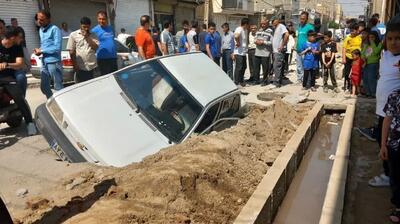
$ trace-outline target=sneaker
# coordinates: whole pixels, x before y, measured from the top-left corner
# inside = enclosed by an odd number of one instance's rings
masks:
[[[313,87],[309,88],[311,89],[311,91],[315,92],[317,90]]]
[[[335,93],[339,93],[340,92],[339,88],[335,87],[334,90]]]
[[[356,127],[355,130],[357,130],[361,135],[365,137],[369,140],[372,141],[376,141],[376,139],[374,133],[374,128],[364,128]]]
[[[368,181],[368,184],[373,187],[389,187],[390,185],[390,178],[384,174],[383,174],[374,177]]]
[[[32,122],[31,122],[27,124],[27,132],[29,136],[31,136],[36,135],[37,131],[35,124]]]
[[[323,90],[324,93],[328,93],[328,88],[326,87],[324,87]]]

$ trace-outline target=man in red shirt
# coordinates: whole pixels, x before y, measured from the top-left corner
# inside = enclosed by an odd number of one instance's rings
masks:
[[[138,51],[139,55],[143,60],[152,58],[154,57],[156,52],[155,45],[149,30],[150,28],[150,18],[148,15],[145,15],[141,16],[140,21],[141,26],[136,30],[135,39],[136,44],[138,48]]]

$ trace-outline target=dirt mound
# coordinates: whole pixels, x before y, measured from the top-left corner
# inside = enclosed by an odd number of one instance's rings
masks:
[[[93,168],[77,177],[67,180],[63,185],[40,198],[31,199],[38,200],[48,199],[46,206],[36,206],[27,210],[31,213],[20,220],[25,223],[57,223],[61,222],[72,223],[231,223],[235,218],[269,168],[301,122],[308,110],[309,106],[295,110],[278,100],[273,106],[265,108],[254,108],[247,118],[241,120],[236,126],[217,133],[212,133],[206,136],[194,136],[182,144],[165,149],[154,155],[147,157],[141,162],[122,168]],[[29,204],[36,204],[32,200]],[[74,182],[79,184],[71,186]]]

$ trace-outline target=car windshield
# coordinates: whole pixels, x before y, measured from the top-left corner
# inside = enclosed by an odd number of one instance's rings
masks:
[[[200,115],[202,111],[202,107],[171,75],[158,61],[150,61],[150,62],[125,69],[115,74],[115,78],[124,92],[133,103],[141,112],[147,118],[172,142],[180,142],[194,124],[197,119]]]

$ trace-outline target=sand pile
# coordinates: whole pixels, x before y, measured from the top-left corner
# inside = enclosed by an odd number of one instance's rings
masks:
[[[31,198],[27,206],[27,215],[19,220],[24,223],[108,223],[231,223],[235,218],[273,162],[297,128],[310,107],[305,106],[296,110],[278,100],[273,106],[265,108],[253,108],[249,116],[243,119],[235,126],[218,133],[211,133],[210,135],[193,137],[182,144],[165,149],[154,155],[147,157],[140,163],[133,164],[124,168],[92,168],[78,176],[67,180],[57,189],[53,189],[41,197]]]

